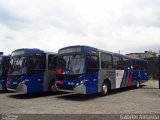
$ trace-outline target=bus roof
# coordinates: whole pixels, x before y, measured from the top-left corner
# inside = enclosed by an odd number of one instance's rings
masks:
[[[89,48],[98,49],[90,46],[82,45],[72,45],[74,46],[70,46],[64,47],[58,50],[66,49],[72,47],[85,47]]]
[[[146,60],[138,58],[131,57],[121,54],[108,51],[104,50],[98,49],[94,47],[83,45],[75,45],[73,46],[69,46],[59,49],[60,50],[72,47],[82,47],[90,49],[94,49],[100,52],[109,53],[107,54],[112,54],[114,56],[121,57],[133,60],[144,61],[148,62]]]
[[[21,50],[26,50],[30,52],[34,52],[43,53],[56,54],[58,54],[54,52],[50,52],[42,50],[35,48],[19,48],[21,49],[17,49],[13,51],[13,52]]]

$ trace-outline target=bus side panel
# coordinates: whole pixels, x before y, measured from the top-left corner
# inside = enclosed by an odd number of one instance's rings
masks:
[[[85,85],[86,87],[86,94],[98,93],[98,73],[94,73],[96,74],[88,75],[90,76],[86,77],[86,80],[88,80],[88,83],[87,81]]]
[[[148,80],[148,72],[146,70],[142,70],[141,72],[140,70],[140,75],[141,77],[140,76],[141,83],[147,82]]]
[[[140,81],[141,79],[141,83],[146,82],[148,79],[147,73],[146,71],[142,71],[139,73],[139,71],[135,70],[131,71],[133,70],[100,70],[99,73],[98,89],[98,93],[99,92],[101,91],[101,87],[103,82],[105,79],[109,79],[111,83],[111,89],[121,88],[125,87],[132,86],[136,85],[136,82],[138,78],[139,74],[140,74],[141,74]]]
[[[133,70],[132,73],[132,82],[131,86],[133,86],[137,84],[137,80],[140,80],[140,83],[143,83],[148,81],[148,75],[147,71],[139,70]]]
[[[5,81],[4,77],[0,77],[0,90],[4,90],[3,91],[7,90],[6,85],[6,79]]]
[[[30,80],[30,82],[26,82],[27,89],[27,93],[29,93],[42,92],[43,90],[43,83],[44,79],[43,81],[44,77],[44,74],[43,73],[41,74],[35,75],[29,78]]]
[[[126,85],[126,83],[128,83],[127,79],[128,81],[128,71],[121,70],[117,70],[115,71],[116,73],[116,88],[119,88],[127,86]]]
[[[139,71],[137,70],[132,70],[131,75],[132,73],[132,82],[131,86],[133,86],[137,84],[138,77],[139,75]]]
[[[116,88],[121,88],[125,87],[132,86],[132,83],[134,79],[133,74],[131,70],[116,70]]]
[[[131,86],[136,85],[136,83],[138,76],[139,72],[134,70],[125,70],[124,73],[122,80],[121,87],[120,88]]]
[[[55,78],[55,74],[54,71],[48,70],[44,73],[43,89],[43,91],[48,91],[48,88],[51,81],[52,80]]]
[[[111,89],[115,89],[116,87],[116,77],[115,70],[108,70],[103,69],[99,70],[99,72],[98,77],[99,75],[98,80],[98,92],[102,92],[101,91],[102,84],[104,80],[109,79],[111,84]]]

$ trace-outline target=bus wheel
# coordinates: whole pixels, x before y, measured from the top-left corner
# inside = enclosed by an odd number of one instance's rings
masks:
[[[101,89],[101,95],[104,96],[108,95],[108,94],[110,90],[109,84],[107,82],[103,82]]]
[[[49,95],[50,94],[54,94],[56,91],[55,85],[53,80],[49,85],[48,90]]]

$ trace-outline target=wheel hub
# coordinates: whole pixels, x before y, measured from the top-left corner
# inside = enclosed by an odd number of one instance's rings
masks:
[[[103,85],[103,92],[106,93],[107,93],[108,90],[106,85]]]

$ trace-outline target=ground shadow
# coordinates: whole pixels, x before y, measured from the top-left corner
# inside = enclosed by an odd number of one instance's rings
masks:
[[[63,99],[71,101],[87,101],[100,98],[101,97],[109,97],[109,96],[121,93],[133,90],[135,90],[135,87],[129,87],[127,88],[115,89],[110,92],[107,96],[102,96],[99,94],[90,94],[86,95],[80,94],[65,94],[61,96],[57,96],[57,98]],[[140,87],[145,87],[143,86],[142,86]]]
[[[81,94],[68,94],[61,96],[57,96],[57,98],[63,99],[71,101],[86,101],[96,99],[100,96],[97,94],[91,94],[87,95]]]
[[[5,94],[10,93],[14,93],[14,91],[4,91],[0,90],[0,94]]]
[[[44,92],[44,93],[28,94],[17,94],[17,93],[12,95],[8,95],[8,97],[18,99],[30,99],[43,97],[52,96],[56,96],[54,97],[67,100],[74,101],[85,101],[95,99],[99,99],[97,98],[103,97],[99,94],[91,94],[87,95],[79,94],[70,94],[62,92],[58,92],[53,94],[49,94]],[[136,90],[135,89],[134,87],[129,87],[127,88],[115,89],[111,91],[109,95],[107,96],[109,96],[121,93],[127,92],[132,90]],[[149,89],[144,87],[147,85],[142,85],[140,89],[142,88],[145,89]]]
[[[60,94],[66,94],[62,92],[58,92],[53,94],[49,94],[45,92],[43,92],[41,93],[27,94],[18,94],[8,95],[8,97],[18,99],[30,99],[43,97],[52,96]]]

